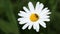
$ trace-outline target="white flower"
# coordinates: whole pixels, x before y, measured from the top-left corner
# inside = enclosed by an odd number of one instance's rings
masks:
[[[50,21],[49,17],[51,17],[48,15],[52,13],[50,12],[49,12],[48,8],[45,8],[43,9],[44,6],[43,3],[42,3],[37,2],[36,5],[35,9],[32,3],[32,2],[29,2],[28,5],[29,9],[25,7],[22,8],[26,11],[25,12],[23,11],[19,11],[21,12],[17,14],[20,16],[21,16],[23,17],[18,19],[20,25],[21,24],[25,24],[22,28],[23,30],[27,28],[28,26],[29,31],[32,27],[33,25],[33,29],[37,31],[38,33],[40,28],[39,25],[39,23],[42,27],[46,28],[46,23],[43,21]]]

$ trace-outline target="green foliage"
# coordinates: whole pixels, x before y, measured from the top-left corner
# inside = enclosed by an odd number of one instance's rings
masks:
[[[0,0],[0,34],[60,34],[60,26],[59,28],[60,24],[60,11],[59,13],[60,9],[59,6],[60,8],[60,0]],[[17,15],[20,10],[23,10],[23,8],[21,7],[26,6],[28,9],[28,2],[31,1],[34,5],[34,7],[37,1],[38,3],[38,1],[44,4],[46,8],[47,7],[50,9],[51,13],[50,17],[51,15],[50,19],[52,20],[50,22],[46,22],[47,26],[47,28],[45,29],[41,27],[40,31],[38,33],[33,30],[34,29],[28,30],[29,29],[23,30],[21,29],[22,25],[19,25],[18,21],[17,20],[19,16]]]

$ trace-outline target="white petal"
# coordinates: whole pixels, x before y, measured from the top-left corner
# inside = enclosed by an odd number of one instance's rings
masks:
[[[42,15],[43,16],[44,15],[46,16],[52,13],[50,12],[42,12],[41,16]]]
[[[27,12],[29,12],[29,10],[25,7],[22,8]]]
[[[35,10],[38,11],[38,9],[41,9],[39,8],[40,6],[39,1],[38,3],[37,1]]]
[[[46,24],[44,22],[40,22],[40,25],[44,27],[45,28],[46,28]]]
[[[34,29],[39,29],[39,24],[38,23],[34,23],[33,26]]]
[[[23,11],[20,11],[21,14],[27,14]]]
[[[36,29],[37,32],[39,32],[39,24],[37,24]]]
[[[26,24],[22,27],[23,30],[27,28],[29,24],[28,23]]]
[[[25,12],[21,11],[19,11],[21,12],[17,14],[20,16],[26,17],[27,15]]]
[[[39,24],[36,24],[36,29],[39,29]]]
[[[39,32],[39,29],[36,29],[36,32]]]
[[[51,16],[46,16],[43,15],[39,18],[43,19],[46,19],[50,17]]]
[[[44,14],[50,14],[52,13],[48,11],[51,11],[47,9],[49,8],[44,8],[41,13]]]
[[[45,11],[46,11],[48,8],[47,7],[42,10]],[[48,10],[48,11],[49,11],[50,10]]]
[[[51,12],[46,13],[49,14],[51,14]]]
[[[32,24],[30,24],[28,28],[30,30],[32,28]]]
[[[50,21],[50,19],[41,19],[44,21]]]
[[[26,18],[18,18],[18,21],[22,21],[27,19]]]
[[[33,27],[36,31],[36,26],[38,25],[34,24],[33,23]]]
[[[20,21],[20,18],[18,18],[18,21]]]
[[[34,11],[34,7],[31,1],[30,3],[29,1],[28,6],[30,10],[30,11]]]
[[[19,22],[19,24],[25,24],[27,22]]]
[[[19,24],[23,24],[27,23],[27,22],[26,18],[19,18],[18,21],[20,21]]]
[[[40,6],[40,10],[39,8],[40,12],[43,8],[45,6],[41,3]]]
[[[51,14],[51,12],[44,12],[43,15],[47,15]]]

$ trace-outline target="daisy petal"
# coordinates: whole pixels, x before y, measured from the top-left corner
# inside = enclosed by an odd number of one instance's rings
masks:
[[[43,19],[47,19],[51,16],[42,16],[39,18]]]
[[[23,21],[19,22],[19,24],[25,24],[27,22],[21,22]]]
[[[46,13],[49,14],[51,14],[51,12]]]
[[[22,8],[27,12],[29,12],[29,10],[25,7]]]
[[[43,13],[42,11],[42,15],[48,15],[52,13],[50,12],[45,12]]]
[[[47,7],[42,10],[45,11],[46,11],[48,8]],[[49,11],[50,10],[48,10],[48,11]]]
[[[50,11],[51,10],[47,10],[47,8],[44,12],[46,13]]]
[[[41,3],[40,6],[40,10],[39,8],[40,12],[43,8],[45,6]]]
[[[43,21],[50,21],[50,19],[43,19]]]
[[[40,25],[44,27],[45,28],[46,28],[46,24],[44,22],[40,22]]]
[[[32,28],[32,24],[30,24],[28,28],[30,30]]]
[[[39,29],[36,29],[36,32],[39,32]]]
[[[40,6],[39,1],[38,3],[37,1],[35,10],[38,11],[38,10]]]
[[[30,11],[34,11],[34,7],[31,1],[30,3],[29,1],[28,6],[30,10]]]
[[[39,29],[39,24],[36,24],[36,29]]]
[[[37,32],[39,32],[39,24],[37,24],[36,29]]]
[[[20,16],[26,17],[27,14],[25,12],[21,11],[19,11],[21,12],[17,14]]]
[[[50,14],[52,13],[48,11],[51,11],[47,9],[49,8],[44,8],[42,11],[43,14]]]
[[[36,31],[36,26],[38,25],[34,24],[33,23],[33,27]]]
[[[26,24],[22,27],[23,30],[27,28],[28,27],[28,23]]]
[[[26,18],[19,18],[18,21],[20,21],[19,24],[25,24],[27,22]]]
[[[21,21],[26,20],[26,18],[18,18],[18,21]],[[24,22],[25,22],[26,21],[24,21]]]

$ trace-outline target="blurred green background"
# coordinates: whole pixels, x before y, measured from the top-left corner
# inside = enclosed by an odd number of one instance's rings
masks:
[[[0,34],[60,34],[60,0],[0,0]],[[18,21],[16,20],[20,17],[17,15],[20,10],[23,10],[24,11],[22,7],[24,6],[28,7],[28,2],[31,1],[34,5],[34,7],[37,1],[38,3],[38,1],[44,4],[46,8],[47,6],[50,10],[52,14],[50,15],[51,17],[50,16],[51,21],[50,22],[46,22],[47,26],[47,28],[44,28],[40,26],[41,27],[39,32],[35,32],[37,31],[33,30],[33,27],[31,30],[25,29],[27,30],[23,30],[21,29],[23,25],[19,25]]]

